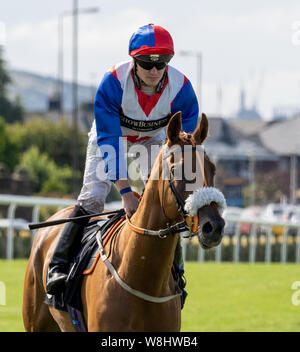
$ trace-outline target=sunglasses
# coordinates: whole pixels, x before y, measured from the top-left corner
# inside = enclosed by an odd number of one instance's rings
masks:
[[[143,61],[135,59],[136,63],[141,67],[146,70],[151,70],[154,66],[157,70],[161,70],[164,69],[167,65],[167,63],[165,62],[151,62]]]

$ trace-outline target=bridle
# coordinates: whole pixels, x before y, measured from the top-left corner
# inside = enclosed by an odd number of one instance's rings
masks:
[[[198,215],[190,216],[185,209],[185,202],[182,198],[180,194],[177,190],[173,182],[174,179],[174,174],[172,180],[168,177],[168,184],[172,192],[178,211],[181,215],[185,223],[189,227],[185,229],[188,230],[190,235],[187,237],[191,237],[195,235],[198,228]],[[200,148],[204,153],[204,149],[202,145],[196,146],[192,141],[192,151],[196,151],[196,159],[198,160],[203,180],[203,187],[208,187],[207,181],[205,176],[203,164],[198,152],[197,152]],[[164,185],[165,183],[163,179],[162,194],[162,206],[163,212],[166,218],[167,218],[163,204],[164,200],[163,193],[164,195]],[[182,150],[178,149],[172,151],[166,155],[165,154],[165,159],[171,154]],[[167,172],[171,175],[168,164],[166,161],[167,168]]]
[[[138,227],[134,225],[126,215],[127,222],[130,228],[137,233],[147,235],[159,236],[160,238],[164,238],[168,235],[173,235],[177,233],[185,232],[187,234],[184,237],[190,238],[197,235],[198,225],[198,215],[191,216],[185,209],[185,203],[181,196],[177,190],[173,182],[174,176],[170,171],[168,162],[166,162],[167,170],[168,174],[173,176],[171,181],[171,177],[167,177],[168,184],[173,195],[178,211],[184,220],[173,225],[167,224],[167,228],[162,229],[158,230],[150,230]],[[198,148],[204,151],[203,145],[196,146],[192,141],[192,151],[196,151],[196,157],[199,163],[203,179],[203,187],[208,187],[207,181],[205,176],[203,164],[200,156],[197,152]],[[167,145],[164,145],[163,149],[164,148],[162,156],[162,162],[166,161],[169,156],[177,152],[182,152],[181,148],[172,149],[172,147],[167,150]],[[168,218],[165,212],[164,205],[164,190],[165,180],[163,175],[161,196],[162,202],[162,209],[165,217]]]

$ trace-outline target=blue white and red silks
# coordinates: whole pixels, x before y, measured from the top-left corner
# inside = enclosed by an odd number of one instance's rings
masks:
[[[167,77],[163,88],[160,93],[156,92],[150,97],[139,89],[134,81],[132,73],[133,67],[133,61],[129,61],[115,66],[109,71],[104,76],[97,91],[94,108],[97,136],[97,142],[101,151],[101,146],[106,145],[114,146],[115,152],[113,156],[107,155],[102,155],[106,164],[112,162],[111,158],[117,158],[116,163],[116,174],[111,176],[108,168],[108,178],[113,181],[127,177],[125,158],[123,151],[120,152],[119,147],[123,148],[119,141],[119,137],[127,137],[130,142],[134,143],[160,134],[161,138],[164,140],[165,128],[158,128],[152,131],[137,131],[128,127],[122,126],[120,118],[122,114],[133,120],[142,121],[149,121],[158,120],[169,115],[172,115],[178,111],[182,111],[182,129],[186,132],[193,132],[197,124],[199,110],[196,95],[189,80],[181,73],[170,65],[167,66]]]

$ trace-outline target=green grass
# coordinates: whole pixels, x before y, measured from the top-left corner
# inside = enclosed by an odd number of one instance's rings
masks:
[[[256,264],[252,265],[244,264],[186,263],[186,272],[188,296],[182,315],[182,331],[300,331],[300,305],[294,306],[291,300],[293,292],[291,286],[294,281],[300,281],[300,266],[292,264],[283,265],[277,264]],[[0,281],[4,282],[6,287],[6,306],[0,306],[0,331],[24,331],[21,314],[23,282],[27,260],[17,260],[10,262],[0,259]]]
[[[0,260],[0,280],[5,284],[6,294],[6,306],[0,305],[0,332],[7,332],[24,331],[22,316],[23,285],[25,272],[27,263],[27,260],[16,260],[12,261]]]
[[[300,331],[300,305],[294,306],[291,299],[293,292],[291,286],[294,281],[300,281],[300,266],[295,264],[288,264],[284,265],[276,264],[267,265],[263,264],[220,264],[210,263],[206,264],[188,263],[186,267],[186,277],[188,281],[188,290],[189,294],[186,305],[183,311],[182,324],[182,331],[254,331],[258,332],[267,331]]]

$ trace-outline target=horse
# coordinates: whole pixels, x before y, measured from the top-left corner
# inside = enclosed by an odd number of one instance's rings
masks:
[[[171,272],[175,251],[183,225],[194,235],[198,236],[200,244],[205,250],[219,245],[222,239],[225,222],[221,215],[220,199],[211,198],[204,204],[196,202],[193,195],[202,189],[213,190],[215,167],[204,150],[202,170],[204,181],[194,192],[187,191],[185,186],[190,182],[183,176],[181,180],[174,180],[174,167],[183,168],[185,161],[184,152],[179,160],[175,160],[176,148],[181,150],[186,146],[193,146],[191,150],[193,166],[197,163],[197,147],[202,145],[208,134],[208,120],[204,113],[193,134],[181,131],[181,111],[172,116],[166,128],[166,140],[157,157],[137,209],[131,218],[127,218],[118,229],[118,234],[109,240],[109,253],[107,257],[103,248],[101,254],[105,259],[98,261],[92,274],[85,276],[82,282],[81,291],[84,317],[88,331],[119,332],[163,332],[180,331],[181,325],[181,302],[176,283]],[[42,228],[37,231],[33,243],[24,281],[23,308],[23,320],[26,331],[74,331],[70,316],[67,312],[56,309],[44,303],[47,271],[48,265],[63,225],[57,225],[50,228]],[[48,220],[53,220],[67,218],[74,207],[69,207],[59,211]],[[166,180],[163,176],[163,162],[170,169],[170,180]],[[190,206],[194,207],[192,214],[184,219],[183,208]],[[109,262],[116,275],[105,264],[105,260]]]

